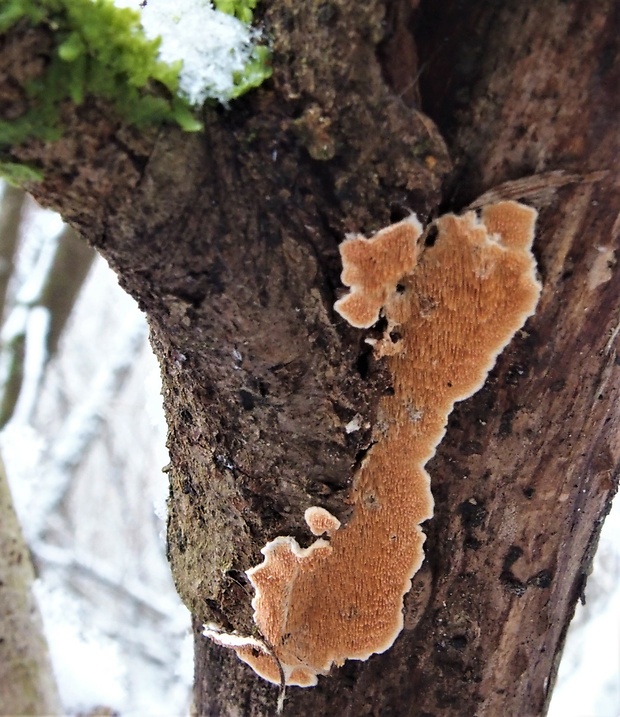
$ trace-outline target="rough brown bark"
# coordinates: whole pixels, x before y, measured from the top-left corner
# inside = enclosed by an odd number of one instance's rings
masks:
[[[201,623],[208,618],[246,633],[252,625],[244,570],[260,561],[259,547],[279,533],[310,539],[301,522],[304,508],[319,503],[346,521],[346,492],[370,434],[344,434],[343,426],[357,413],[372,421],[374,406],[390,379],[363,347],[364,333],[349,328],[331,310],[339,287],[337,245],[346,231],[371,231],[415,209],[425,219],[435,212],[449,165],[440,133],[413,105],[419,71],[421,104],[446,137],[455,166],[444,194],[444,208],[460,209],[484,191],[527,200],[541,210],[535,248],[545,289],[537,313],[506,351],[480,394],[457,407],[436,457],[430,464],[437,513],[427,528],[427,560],[406,600],[405,629],[392,649],[363,663],[350,662],[311,690],[289,689],[286,715],[479,716],[544,714],[567,626],[580,595],[602,521],[617,487],[619,459],[617,393],[620,381],[616,349],[620,279],[615,265],[619,230],[618,111],[620,12],[614,2],[430,2],[412,13],[406,0],[357,4],[347,0],[293,5],[283,0],[266,6],[264,20],[274,40],[274,81],[229,110],[207,110],[205,136],[185,136],[174,130],[140,134],[108,119],[95,102],[65,112],[70,131],[60,143],[14,148],[14,157],[43,162],[47,180],[32,192],[58,207],[106,255],[149,316],[154,346],[162,365],[171,457],[169,551],[177,586],[197,619],[195,708],[202,715],[267,715],[273,712],[276,692],[229,653],[198,636]],[[0,69],[15,74],[9,58],[46,47],[45,33],[14,33],[0,48]],[[420,71],[415,52],[414,29],[418,36]]]

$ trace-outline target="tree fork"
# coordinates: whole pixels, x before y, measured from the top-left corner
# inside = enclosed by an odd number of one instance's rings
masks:
[[[539,174],[512,189],[541,210],[535,247],[544,286],[538,312],[500,359],[483,390],[456,409],[437,455],[429,465],[437,509],[427,528],[426,561],[406,599],[405,629],[391,650],[361,663],[351,661],[313,689],[289,689],[285,713],[300,715],[541,715],[545,712],[567,626],[582,590],[599,531],[618,483],[617,338],[620,283],[615,267],[618,238],[618,110],[620,13],[612,1],[562,3],[423,3],[412,16],[405,2],[354,4],[348,0],[294,5],[284,0],[266,6],[262,20],[273,41],[274,80],[228,110],[205,109],[205,135],[188,136],[173,128],[140,132],[107,117],[106,108],[92,98],[80,107],[64,107],[66,134],[54,144],[34,142],[10,149],[13,161],[38,162],[46,178],[29,189],[39,200],[60,210],[106,257],[149,317],[153,345],[162,366],[170,452],[169,552],[177,587],[194,614],[196,626],[196,712],[218,716],[237,709],[254,716],[272,714],[277,693],[234,657],[198,634],[205,619],[248,633],[252,624],[244,570],[260,561],[259,549],[277,534],[291,534],[307,544],[311,535],[301,527],[304,508],[318,503],[346,522],[346,493],[370,431],[345,434],[343,426],[358,413],[368,422],[390,378],[364,348],[364,332],[347,327],[331,310],[339,288],[338,244],[349,230],[369,233],[413,210],[426,220],[436,212],[450,164],[442,137],[431,120],[413,106],[418,72],[423,108],[442,131],[456,166],[444,195],[445,208],[460,210],[480,194],[508,181]],[[44,67],[47,30],[16,28],[0,40],[0,105],[8,118],[25,100],[15,89]]]

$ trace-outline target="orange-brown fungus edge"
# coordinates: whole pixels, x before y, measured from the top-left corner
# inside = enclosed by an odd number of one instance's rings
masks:
[[[378,320],[380,311],[390,293],[393,292],[400,278],[411,271],[415,265],[417,241],[422,232],[422,226],[414,214],[406,219],[383,229],[369,239],[356,235],[349,236],[339,245],[343,266],[341,280],[343,284],[350,287],[350,292],[334,303],[335,310],[353,326],[357,328],[369,328]]]
[[[429,476],[424,468],[444,435],[447,419],[455,402],[470,396],[482,386],[497,356],[534,311],[541,290],[531,249],[536,211],[515,202],[504,202],[484,208],[480,220],[473,211],[462,216],[446,215],[436,220],[437,236],[434,246],[421,249],[415,265],[400,269],[403,254],[391,252],[392,244],[386,240],[384,253],[373,252],[371,261],[351,256],[351,247],[360,240],[347,240],[341,245],[345,277],[357,271],[351,287],[369,287],[375,314],[378,285],[394,284],[381,301],[389,325],[399,325],[397,345],[387,336],[375,344],[376,354],[385,357],[393,382],[394,394],[382,399],[372,447],[355,477],[351,497],[354,509],[350,523],[339,529],[327,510],[313,508],[305,515],[312,530],[328,534],[303,550],[292,537],[278,537],[263,548],[264,562],[247,571],[254,588],[254,619],[270,651],[230,643],[239,637],[218,638],[266,679],[279,684],[281,666],[287,685],[316,685],[317,677],[350,658],[363,660],[390,647],[403,627],[403,597],[423,560],[421,523],[432,516],[433,506]],[[358,246],[380,246],[373,237]],[[390,227],[376,236],[390,237]]]
[[[305,510],[304,518],[313,535],[319,536],[325,533],[331,536],[334,532],[340,528],[341,524],[339,520],[325,509],[321,507],[313,506]]]

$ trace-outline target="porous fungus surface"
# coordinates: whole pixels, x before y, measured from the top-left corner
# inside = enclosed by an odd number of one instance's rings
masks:
[[[255,590],[254,619],[265,641],[221,635],[210,629],[204,633],[230,647],[260,675],[271,682],[303,686],[316,685],[317,677],[350,658],[363,660],[390,647],[403,627],[403,598],[423,560],[424,535],[419,525],[432,516],[433,504],[429,476],[424,467],[444,435],[447,419],[455,402],[470,396],[482,386],[498,355],[534,310],[541,290],[531,249],[536,211],[513,201],[485,207],[479,219],[473,211],[462,216],[446,215],[436,221],[437,236],[434,245],[418,249],[418,255],[396,251],[388,228],[376,236],[391,239],[368,260],[368,245],[378,247],[370,240],[349,239],[342,244],[343,277],[351,277],[352,295],[363,301],[366,293],[372,307],[383,290],[382,306],[389,328],[384,338],[374,344],[376,354],[385,357],[393,382],[394,394],[381,399],[373,444],[356,475],[350,499],[354,506],[351,522],[339,528],[337,520],[322,508],[311,507],[305,518],[314,534],[328,534],[303,550],[292,537],[278,537],[263,548],[264,561],[247,572]],[[350,319],[346,301],[339,306],[343,317]],[[352,308],[353,320],[359,319],[358,302]],[[364,247],[359,254],[353,251],[354,245]]]
[[[358,235],[349,235],[339,247],[343,264],[341,279],[342,283],[350,288],[350,292],[334,303],[334,308],[353,326],[359,328],[369,328],[377,321],[381,309],[400,278],[412,270],[416,261],[416,242],[422,232],[422,228],[415,214],[406,219],[381,230],[369,239]]]
[[[340,528],[341,524],[339,520],[325,509],[317,506],[312,506],[305,511],[304,518],[313,535],[319,536],[325,533],[330,536]]]

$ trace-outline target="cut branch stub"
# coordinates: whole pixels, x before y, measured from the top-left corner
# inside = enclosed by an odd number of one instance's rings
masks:
[[[314,535],[327,535],[304,549],[291,536],[280,536],[263,547],[264,562],[246,572],[255,590],[254,619],[265,641],[226,634],[208,626],[204,634],[231,648],[260,675],[271,682],[310,687],[334,665],[342,665],[347,658],[363,660],[390,647],[403,627],[403,598],[423,560],[421,523],[432,516],[433,502],[426,465],[442,439],[453,404],[475,393],[483,384],[499,353],[534,311],[541,290],[531,249],[536,211],[515,202],[504,202],[484,208],[480,220],[473,211],[460,217],[450,214],[436,220],[437,236],[433,246],[422,249],[415,262],[415,241],[422,230],[415,221],[387,227],[370,240],[351,238],[342,243],[343,279],[351,285],[355,304],[339,301],[339,312],[356,326],[362,323],[359,306],[367,320],[382,308],[389,325],[384,338],[375,342],[375,354],[386,357],[395,392],[381,400],[373,444],[354,479],[351,501],[355,507],[351,521],[343,527],[326,510],[311,506],[304,516]],[[399,250],[413,241],[414,253]]]

